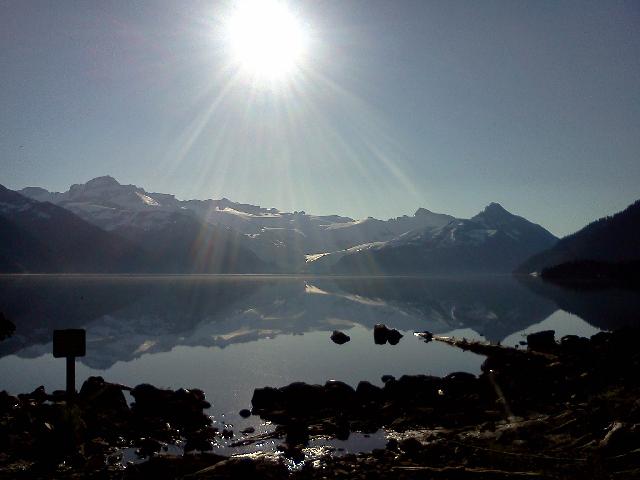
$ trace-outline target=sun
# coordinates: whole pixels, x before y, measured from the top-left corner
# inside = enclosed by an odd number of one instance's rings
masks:
[[[283,0],[244,0],[235,4],[226,24],[227,45],[231,56],[231,61],[245,73],[257,79],[277,80],[289,77],[302,65],[307,47],[307,33],[301,21]]]

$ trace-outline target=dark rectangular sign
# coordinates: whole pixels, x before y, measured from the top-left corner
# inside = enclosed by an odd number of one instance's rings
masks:
[[[86,331],[83,329],[68,329],[64,330],[54,330],[53,335],[53,355],[55,358],[68,357],[83,357],[86,353]]]

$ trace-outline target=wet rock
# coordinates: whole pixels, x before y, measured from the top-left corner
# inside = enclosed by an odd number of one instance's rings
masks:
[[[478,386],[478,380],[476,376],[467,372],[455,372],[448,375],[444,378],[444,382],[443,389],[444,391],[454,395],[465,394],[469,394],[475,392]]]
[[[251,401],[253,408],[259,410],[273,410],[282,404],[284,395],[282,393],[279,389],[271,387],[255,388]]]
[[[21,401],[27,403],[32,402],[30,403],[40,404],[48,400],[48,396],[45,390],[45,386],[38,386],[35,390],[28,394],[19,394],[18,397]]]
[[[565,335],[560,340],[560,345],[566,353],[580,354],[584,354],[589,350],[590,346],[590,341],[586,338],[575,335]]]
[[[314,410],[324,405],[325,399],[325,389],[319,385],[312,385],[301,382],[295,382],[280,389],[282,394],[285,408],[292,412],[296,412],[309,410]]]
[[[383,388],[385,398],[400,402],[423,401],[429,401],[435,398],[442,385],[442,379],[435,377],[424,375],[402,375],[399,379],[388,381]]]
[[[411,437],[401,441],[399,444],[399,448],[408,455],[411,456],[415,455],[420,452],[423,446],[416,438]]]
[[[141,438],[137,443],[138,448],[136,452],[139,456],[144,457],[150,456],[161,451],[163,445],[158,441],[152,438]]]
[[[217,428],[207,427],[196,432],[189,434],[184,448],[186,452],[195,451],[205,452],[206,451],[211,451],[215,442],[215,437],[217,433]]]
[[[386,343],[387,342],[387,338],[388,328],[383,324],[376,324],[374,327],[374,332],[373,330],[374,338],[374,342],[377,344],[381,345]]]
[[[350,341],[350,337],[344,333],[340,331],[336,330],[334,330],[330,337],[333,342],[339,345],[341,345]]]
[[[390,329],[388,332],[387,336],[387,340],[390,345],[397,345],[403,336],[398,330],[394,329]]]
[[[247,427],[241,431],[241,433],[246,434],[251,434],[255,432],[255,428],[253,427]]]
[[[0,414],[4,414],[9,412],[19,406],[19,399],[16,397],[9,394],[5,391],[0,391]]]
[[[362,381],[358,383],[356,390],[356,394],[358,401],[362,404],[373,402],[378,402],[382,399],[383,395],[383,390],[367,381]]]
[[[128,412],[129,408],[122,390],[121,386],[106,382],[99,376],[91,376],[82,385],[79,395],[80,399],[90,405],[92,409],[97,409],[110,411],[116,413]]]
[[[325,383],[324,390],[325,404],[331,407],[338,408],[346,408],[350,407],[355,403],[356,397],[356,391],[350,386],[342,381],[331,380]]]
[[[555,330],[547,330],[534,333],[527,335],[527,341],[528,349],[536,351],[544,352],[548,352],[552,351],[556,349],[557,345],[555,341]]]
[[[191,390],[181,389],[174,391],[167,389],[162,389],[146,384],[141,384],[132,389],[131,394],[135,400],[131,410],[135,419],[143,429],[155,431],[163,427],[168,423],[172,426],[182,430],[195,431],[211,424],[211,419],[202,411],[211,406],[205,399],[204,394],[201,390],[195,389]]]
[[[295,422],[284,426],[285,438],[285,443],[292,446],[298,446],[296,445],[307,446],[309,439],[309,432],[308,425],[303,422]]]
[[[239,413],[240,417],[245,418],[247,418],[251,416],[251,411],[247,409],[241,409]]]
[[[416,332],[416,336],[420,337],[421,338],[427,343],[433,340],[433,333],[429,331],[424,331],[422,332]]]
[[[403,336],[398,330],[394,329],[389,329],[386,325],[382,324],[376,324],[374,327],[374,342],[379,345],[382,345],[388,342],[392,345],[396,345]]]

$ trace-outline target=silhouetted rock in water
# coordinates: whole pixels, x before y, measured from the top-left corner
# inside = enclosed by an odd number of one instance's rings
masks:
[[[335,343],[339,345],[341,345],[349,341],[350,341],[350,337],[344,333],[340,331],[336,330],[334,330],[330,338]]]
[[[398,343],[403,336],[398,330],[394,329],[389,329],[386,325],[382,324],[376,324],[374,327],[374,342],[377,344],[382,345],[388,342],[389,344],[394,345],[398,344]]]
[[[428,331],[425,331],[421,332],[415,332],[415,335],[421,338],[427,343],[433,340],[433,333]]]
[[[243,409],[239,411],[239,415],[243,418],[247,418],[251,416],[251,411],[247,409]]]
[[[129,388],[111,383],[105,382],[101,376],[89,377],[82,385],[79,395],[81,400],[86,403],[91,405],[95,409],[112,412],[116,414],[129,411],[129,407],[123,393],[123,389],[131,390]]]
[[[195,431],[210,424],[210,418],[203,413],[203,409],[210,408],[210,404],[205,399],[204,394],[201,390],[195,389],[190,390],[180,389],[176,391],[161,389],[148,384],[141,384],[130,390],[135,402],[132,406],[132,412],[137,420],[148,427],[156,423],[156,419],[160,418],[168,422],[173,426],[186,431]]]
[[[548,330],[534,333],[527,335],[527,343],[528,349],[543,352],[551,352],[555,350],[558,344],[555,341],[555,330]]]
[[[384,383],[386,383],[391,380],[395,380],[395,377],[391,375],[384,375],[381,377],[381,381]]]
[[[9,320],[1,311],[0,314],[0,341],[5,339],[9,337],[14,333],[16,328],[14,323]]]

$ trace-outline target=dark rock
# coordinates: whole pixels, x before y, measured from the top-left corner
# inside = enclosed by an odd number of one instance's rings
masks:
[[[305,446],[308,444],[309,438],[309,432],[308,427],[305,423],[299,422],[295,422],[290,424],[289,424],[284,427],[285,435],[285,443],[289,445],[294,446],[300,445]]]
[[[247,427],[241,431],[241,433],[246,434],[250,434],[255,432],[255,428],[253,427]]]
[[[255,389],[251,401],[253,408],[260,410],[273,410],[282,404],[284,396],[279,389],[271,387],[261,388]]]
[[[399,446],[399,442],[394,438],[392,438],[388,440],[386,444],[386,448],[393,451],[398,450]]]
[[[93,408],[103,410],[107,410],[116,413],[120,413],[126,411],[130,411],[124,395],[120,386],[111,383],[105,382],[103,378],[99,376],[92,376],[85,381],[82,386],[78,397],[84,402],[88,404]]]
[[[280,389],[284,400],[284,404],[288,410],[293,411],[314,410],[324,405],[325,399],[325,389],[319,385],[312,385],[301,382],[295,382]]]
[[[146,457],[158,452],[162,449],[162,444],[156,440],[152,438],[143,438],[139,440],[137,447],[138,446],[137,454],[142,457]]]
[[[0,391],[0,414],[6,413],[18,407],[19,405],[19,399],[16,397],[9,394],[5,391]]]
[[[547,330],[543,331],[534,333],[527,335],[527,341],[528,349],[543,352],[549,352],[554,350],[557,346],[555,339],[555,330]]]
[[[391,375],[384,375],[381,377],[381,381],[384,383],[386,383],[391,380],[395,380],[395,377]]]
[[[392,345],[396,345],[403,336],[398,330],[394,329],[389,329],[386,325],[382,324],[376,324],[374,327],[374,342],[380,345],[384,344],[388,342]]]
[[[376,324],[373,331],[375,344],[381,345],[386,343],[387,341],[388,328],[383,324]]]
[[[45,390],[45,386],[38,386],[35,390],[28,394],[19,394],[18,397],[21,401],[30,402],[35,402],[36,404],[40,404],[48,400],[48,396]]]
[[[411,437],[401,441],[399,444],[399,448],[408,455],[411,456],[415,455],[419,453],[423,446],[422,446],[421,442],[415,438]]]
[[[478,381],[476,376],[467,372],[455,372],[448,375],[444,378],[444,391],[456,395],[466,393],[471,393],[477,391]]]
[[[402,375],[399,379],[388,381],[383,388],[385,398],[394,400],[402,403],[418,401],[431,401],[438,396],[438,391],[442,385],[442,379],[435,377],[424,375]]]
[[[387,334],[387,340],[390,345],[397,345],[403,336],[398,330],[394,329],[390,329]]]
[[[429,331],[424,331],[422,332],[416,332],[416,335],[423,339],[426,343],[427,343],[433,340],[433,333]]]
[[[383,395],[383,390],[367,381],[362,381],[358,383],[356,390],[356,395],[359,402],[362,403],[379,402]]]
[[[186,452],[195,451],[205,452],[206,451],[211,451],[215,442],[215,438],[218,433],[218,429],[214,427],[209,426],[188,434],[187,441],[184,448]]]
[[[155,430],[167,423],[182,430],[186,429],[191,431],[195,431],[211,424],[211,419],[202,411],[207,408],[211,405],[204,399],[204,392],[196,389],[192,390],[180,389],[176,391],[160,389],[148,384],[141,384],[130,391],[136,402],[132,406],[132,413],[141,426],[147,429],[151,428]]]
[[[336,330],[334,330],[330,338],[335,343],[339,345],[341,345],[349,341],[350,341],[350,337],[344,333],[340,331]]]
[[[344,382],[333,380],[327,381],[324,387],[325,405],[336,408],[347,408],[353,405],[356,399],[356,391],[350,386]]]
[[[566,352],[576,354],[582,354],[588,352],[590,348],[590,341],[586,338],[575,335],[565,335],[560,340],[560,345]]]
[[[241,411],[240,409],[239,415],[243,418],[247,418],[251,416],[251,411],[247,409],[242,409]]]

